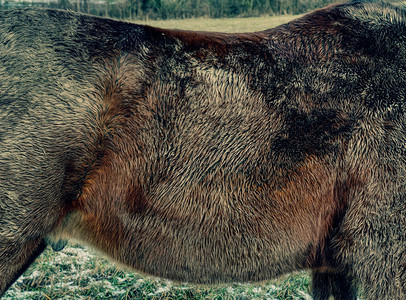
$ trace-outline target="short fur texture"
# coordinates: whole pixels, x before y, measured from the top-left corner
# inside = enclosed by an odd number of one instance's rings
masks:
[[[389,4],[361,2],[327,7],[274,29],[248,34],[228,34],[166,30],[56,10],[32,9],[0,11],[0,296],[43,249],[46,240],[75,239],[91,245],[118,261],[143,272],[176,280],[203,283],[264,280],[299,269],[312,269],[314,274],[314,294],[316,299],[326,299],[332,294],[338,299],[355,299],[357,286],[362,288],[367,299],[406,299],[406,10]]]

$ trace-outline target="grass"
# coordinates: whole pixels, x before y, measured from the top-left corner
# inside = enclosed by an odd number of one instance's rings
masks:
[[[150,277],[146,277],[134,272],[128,272],[118,269],[115,265],[96,255],[92,251],[77,245],[68,244],[63,251],[57,252],[47,249],[36,261],[5,294],[4,299],[34,299],[38,300],[57,299],[172,299],[241,299],[311,299],[309,291],[310,279],[308,272],[302,272],[291,275],[287,275],[275,280],[258,284],[245,284],[235,283],[229,286],[207,287],[185,284],[176,284],[170,281]],[[237,32],[248,32],[262,30],[276,26],[296,18],[298,16],[281,16],[277,17],[242,18],[224,19],[196,19],[137,22],[164,28],[173,28],[210,31]]]
[[[278,279],[258,284],[247,284],[235,283],[228,286],[215,286],[209,287],[187,284],[177,284],[170,281],[141,275],[135,272],[128,272],[118,268],[113,264],[89,250],[78,245],[70,244],[61,251],[55,252],[48,248],[12,287],[5,295],[3,299],[33,299],[37,300],[56,299],[147,299],[155,300],[162,299],[204,299],[217,300],[238,299],[242,300],[249,299],[311,299],[309,290],[310,280],[308,273],[304,272],[284,276]]]
[[[265,30],[288,22],[301,16],[295,15],[285,15],[281,16],[267,16],[243,18],[223,18],[219,19],[199,18],[176,20],[159,20],[139,21],[135,21],[135,23],[143,24],[162,28],[204,31],[238,32],[251,32]]]

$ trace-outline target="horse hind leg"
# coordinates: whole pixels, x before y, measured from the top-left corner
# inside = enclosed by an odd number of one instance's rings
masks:
[[[335,255],[345,268],[349,270],[361,288],[366,299],[406,300],[406,236],[405,232],[406,216],[405,204],[406,194],[404,187],[404,178],[400,184],[391,184],[385,181],[377,188],[366,187],[363,193],[357,193],[352,201],[347,214],[344,218],[339,232],[334,241],[337,251]]]
[[[356,288],[353,282],[349,276],[329,270],[325,271],[315,270],[312,273],[312,292],[314,300],[326,300],[331,299],[331,295],[334,300],[356,300]]]

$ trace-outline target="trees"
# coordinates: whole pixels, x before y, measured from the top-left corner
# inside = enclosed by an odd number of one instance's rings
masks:
[[[202,16],[217,17],[227,17],[239,15],[246,16],[252,16],[264,14],[280,14],[291,13],[296,14],[303,13],[309,10],[326,5],[326,4],[335,2],[335,0],[137,0],[143,4],[141,6],[142,14],[151,18],[159,18],[163,19],[170,18],[198,17]],[[136,0],[125,0],[128,1],[138,1]]]
[[[6,7],[27,5],[32,6],[48,6],[78,11],[102,16],[106,16],[123,19],[150,18],[161,19],[199,17],[204,16],[213,17],[252,16],[267,14],[276,15],[289,13],[292,14],[299,14],[327,4],[335,2],[337,0],[47,0],[31,2],[21,2],[21,0],[12,0],[4,1],[0,0],[0,7]]]

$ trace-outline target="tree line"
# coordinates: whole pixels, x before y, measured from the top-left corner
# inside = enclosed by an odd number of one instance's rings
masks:
[[[336,0],[44,0],[44,2],[15,2],[15,0],[0,0],[1,7],[22,6],[44,6],[72,10],[102,16],[124,19],[160,19],[181,18],[200,17],[205,16],[214,18],[240,16],[276,15],[285,14],[299,14],[338,1]]]

